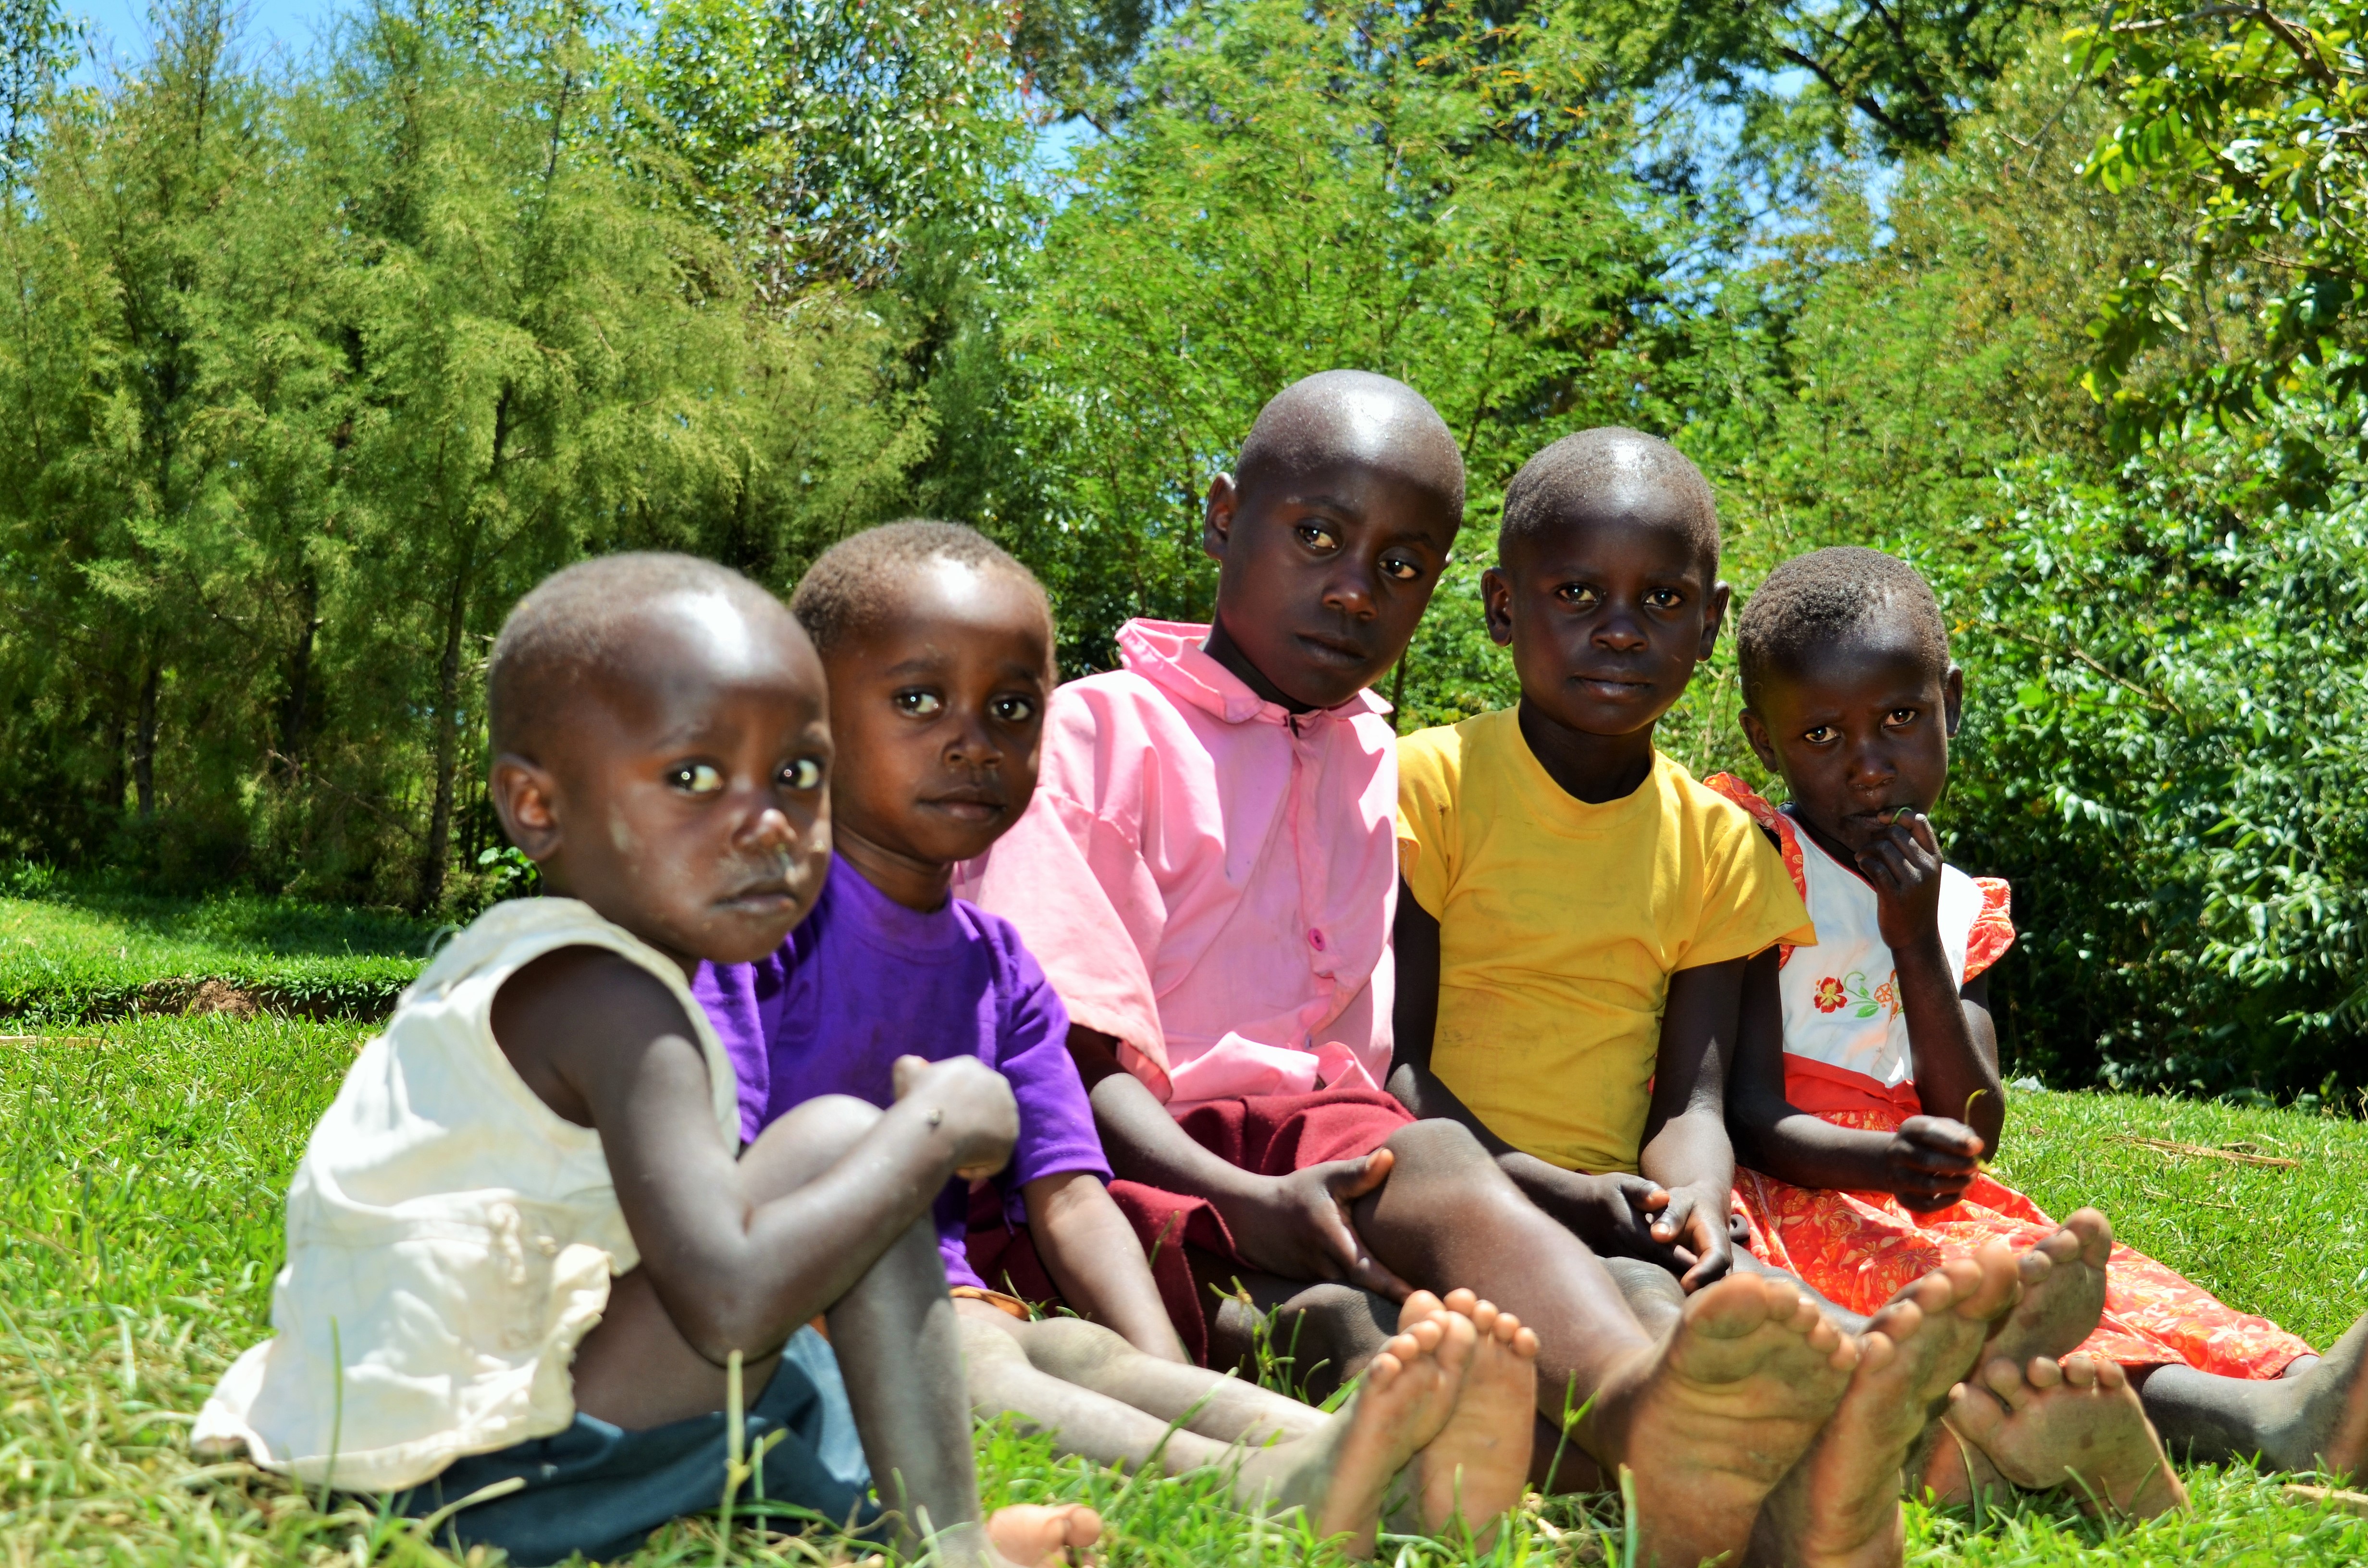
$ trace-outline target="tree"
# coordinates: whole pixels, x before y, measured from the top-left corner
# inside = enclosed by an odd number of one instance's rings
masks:
[[[1299,375],[1340,365],[1398,375],[1431,397],[1465,447],[1479,511],[1528,453],[1564,430],[1611,416],[1650,419],[1637,394],[1667,238],[1621,161],[1632,143],[1627,104],[1605,86],[1602,57],[1568,11],[1497,28],[1460,5],[1419,15],[1386,6],[1220,0],[1186,10],[1137,69],[1139,102],[1110,139],[1082,157],[1076,195],[1053,221],[1001,336],[1016,384],[1014,418],[987,436],[962,512],[996,528],[1046,576],[1059,598],[1068,667],[1107,661],[1107,638],[1127,613],[1203,615],[1212,575],[1200,553],[1200,497],[1265,400]]]

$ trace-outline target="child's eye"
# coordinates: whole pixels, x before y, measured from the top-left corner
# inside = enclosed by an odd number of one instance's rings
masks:
[[[1302,525],[1296,530],[1298,537],[1312,549],[1327,552],[1338,548],[1338,538],[1329,528],[1310,525]]]
[[[932,717],[942,711],[944,705],[942,699],[936,693],[924,690],[908,690],[897,692],[893,699],[900,712],[916,717]]]
[[[1917,710],[1910,708],[1903,708],[1892,710],[1887,716],[1886,723],[1894,728],[1906,727],[1914,722],[1918,715]]]
[[[1683,601],[1683,595],[1675,589],[1661,588],[1648,591],[1645,599],[1650,607],[1659,609],[1671,609],[1679,607]]]
[[[1830,725],[1818,725],[1803,733],[1802,739],[1811,745],[1823,745],[1838,739],[1838,732]]]
[[[779,778],[784,787],[798,792],[809,792],[819,788],[824,780],[825,769],[821,760],[812,757],[800,757],[791,761],[781,769]]]
[[[1414,562],[1402,558],[1388,558],[1381,562],[1383,572],[1395,580],[1401,582],[1413,582],[1422,575],[1422,568]]]
[[[998,721],[1009,724],[1024,724],[1032,718],[1036,710],[1035,703],[1030,699],[1019,697],[1004,697],[994,700],[991,710]]]
[[[1569,584],[1555,590],[1556,596],[1565,602],[1577,607],[1590,607],[1600,602],[1600,597],[1595,588],[1587,585]]]
[[[704,794],[721,791],[724,787],[724,778],[721,771],[711,765],[700,763],[680,766],[670,771],[666,778],[672,787],[688,793]]]

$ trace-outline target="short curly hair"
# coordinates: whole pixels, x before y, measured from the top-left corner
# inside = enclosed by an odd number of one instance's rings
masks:
[[[667,552],[622,552],[579,562],[547,577],[513,608],[495,640],[487,672],[489,731],[494,752],[530,752],[588,680],[631,668],[643,645],[636,618],[652,603],[677,594],[712,595],[727,599],[756,617],[787,615],[778,597],[737,572],[699,557]]]
[[[1745,706],[1754,708],[1770,677],[1798,670],[1809,651],[1833,645],[1880,622],[1904,629],[1933,668],[1945,671],[1950,663],[1949,632],[1935,595],[1926,580],[1907,562],[1882,551],[1859,546],[1837,546],[1816,551],[1783,562],[1771,572],[1736,617],[1736,648]]]
[[[1501,566],[1509,542],[1541,537],[1611,493],[1636,481],[1669,494],[1682,509],[1689,537],[1714,570],[1722,549],[1714,497],[1700,470],[1675,447],[1656,437],[1626,427],[1605,426],[1572,433],[1543,448],[1527,462],[1506,489],[1498,536],[1498,559]]]
[[[1049,599],[1039,579],[1023,564],[977,530],[961,524],[907,518],[851,535],[822,552],[797,585],[789,606],[823,654],[876,622],[924,562],[941,559],[977,569],[1008,574],[1024,585],[1043,614],[1048,648],[1053,641],[1053,620]]]

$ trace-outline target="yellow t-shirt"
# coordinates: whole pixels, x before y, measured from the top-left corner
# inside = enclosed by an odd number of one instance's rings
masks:
[[[1742,810],[1698,784],[1682,767],[1657,752],[1646,781],[1625,799],[1592,805],[1571,797],[1545,772],[1520,734],[1514,709],[1401,738],[1397,835],[1401,872],[1417,903],[1440,923],[1441,972],[1432,1070],[1489,1128],[1516,1147],[1565,1169],[1634,1172],[1645,1121],[1669,974],[1754,954],[1779,941],[1805,946],[1816,940],[1807,912],[1779,855]]]

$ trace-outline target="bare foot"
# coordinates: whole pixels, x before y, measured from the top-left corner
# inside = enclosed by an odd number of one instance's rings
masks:
[[[1013,1505],[996,1511],[985,1522],[986,1536],[997,1557],[1018,1568],[1053,1568],[1064,1564],[1085,1565],[1093,1560],[1088,1550],[1099,1540],[1103,1524],[1097,1511],[1085,1505]]]
[[[1474,1550],[1485,1551],[1492,1544],[1503,1516],[1520,1505],[1526,1482],[1535,1428],[1537,1336],[1515,1317],[1460,1289],[1440,1302],[1427,1291],[1418,1291],[1405,1303],[1406,1314],[1443,1309],[1471,1319],[1476,1337],[1472,1365],[1455,1408],[1439,1436],[1417,1456],[1408,1476],[1415,1484],[1413,1530],[1434,1535],[1453,1529],[1458,1520],[1471,1533]]]
[[[1302,1508],[1318,1539],[1347,1538],[1342,1547],[1350,1556],[1370,1556],[1375,1547],[1381,1515],[1392,1483],[1416,1453],[1437,1438],[1452,1414],[1470,1370],[1478,1335],[1469,1317],[1440,1311],[1410,1322],[1372,1358],[1348,1405],[1315,1432],[1302,1439],[1249,1453],[1239,1467],[1235,1486],[1237,1502],[1257,1512]]]
[[[2057,1358],[2072,1353],[2097,1328],[2106,1299],[2106,1269],[2114,1241],[2110,1221],[2095,1209],[2083,1209],[2067,1217],[2060,1228],[2024,1255],[2025,1259],[2044,1259],[2047,1267],[2034,1270],[2026,1260],[2023,1300],[2001,1323],[1984,1358],[2021,1364],[2036,1357]]]
[[[2264,1420],[2263,1460],[2271,1468],[2301,1471],[2317,1470],[2339,1480],[2357,1479],[2368,1467],[2368,1317],[2362,1317],[2304,1374],[2260,1386],[2263,1402],[2291,1400],[2289,1411]]]
[[[1689,1297],[1674,1334],[1607,1377],[1578,1433],[1607,1471],[1619,1464],[1633,1474],[1645,1561],[1663,1568],[1687,1568],[1745,1549],[1763,1499],[1809,1446],[1833,1412],[1859,1360],[1858,1342],[1842,1335],[1797,1289],[1780,1279],[1749,1274],[1731,1276]]]
[[[1903,1467],[1935,1419],[1951,1389],[1974,1367],[1995,1320],[2014,1304],[2020,1278],[2019,1260],[2003,1241],[1992,1243],[1974,1258],[1958,1258],[1911,1284],[1870,1320],[1859,1366],[1832,1418],[1804,1458],[1769,1497],[1755,1536],[1753,1557],[1787,1564],[1845,1568],[1899,1563],[1904,1551]]]
[[[2123,1368],[2112,1362],[2080,1353],[2055,1360],[2039,1357],[2021,1369],[2002,1359],[1988,1360],[1975,1381],[1960,1387],[1952,1397],[1950,1420],[2016,1484],[2038,1491],[2069,1484],[2081,1497],[2084,1508],[2146,1518],[2186,1506],[2186,1494]]]

